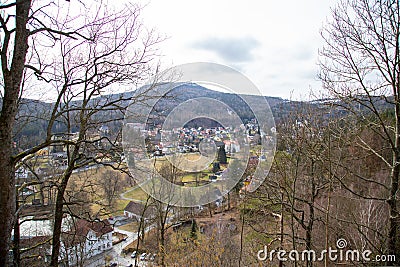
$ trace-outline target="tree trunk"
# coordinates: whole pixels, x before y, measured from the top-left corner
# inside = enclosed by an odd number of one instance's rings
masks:
[[[15,267],[19,267],[20,265],[20,231],[19,216],[17,215],[15,220],[14,227],[13,247],[13,266]],[[19,207],[18,198],[18,192],[16,192],[16,209],[20,208]]]
[[[283,250],[284,238],[284,203],[284,193],[282,189],[281,192],[281,205],[280,210],[281,214],[280,221],[280,245],[279,249],[282,250]],[[279,267],[282,267],[283,265],[283,261],[279,261]]]
[[[400,252],[397,248],[398,233],[399,225],[399,212],[397,209],[397,193],[399,189],[400,162],[400,106],[399,99],[397,99],[395,107],[396,119],[395,144],[395,148],[393,151],[393,166],[391,174],[391,188],[389,197],[388,202],[390,211],[389,228],[388,251],[390,255],[396,255],[396,263],[400,263]]]
[[[330,211],[331,193],[332,187],[331,183],[331,179],[330,177],[328,192],[328,196],[326,208],[325,221],[325,249],[328,250],[329,242],[329,227],[330,219],[329,221]],[[325,257],[324,260],[324,267],[328,267],[328,257]],[[330,176],[331,174],[332,173],[330,169]]]
[[[314,219],[314,209],[313,204],[314,206],[313,202],[309,204],[309,213],[310,211],[309,217],[309,221],[306,230],[306,250],[311,251],[312,241],[312,235]],[[309,267],[313,266],[313,261],[311,258],[310,261],[307,257],[306,262],[306,266],[310,266]]]
[[[313,158],[311,161],[311,175],[312,179],[311,183],[311,199],[309,203],[308,202],[309,210],[309,216],[308,221],[309,219],[306,229],[306,250],[311,251],[312,241],[312,235],[314,219],[314,206],[316,195],[316,186],[314,178],[315,174],[314,167],[315,169],[315,162]],[[307,257],[306,262],[306,266],[310,267],[313,266],[313,262],[312,258],[310,261]]]
[[[18,100],[28,46],[27,42],[29,33],[26,27],[28,19],[29,10],[31,5],[31,0],[25,0],[21,1],[17,1],[16,8],[15,25],[15,35],[12,60],[10,67],[9,57],[9,52],[6,48],[13,43],[9,40],[12,38],[10,31],[4,31],[4,41],[2,45],[1,58],[1,65],[4,84],[4,94],[0,118],[0,219],[0,257],[0,266],[6,266],[10,244],[11,232],[14,225],[15,215],[16,210],[15,203],[15,163],[13,157],[13,144],[12,131],[18,109]]]
[[[10,146],[3,143],[4,140],[9,140],[10,143],[11,138],[3,138],[3,134],[0,134],[0,138],[1,142],[0,147],[0,191],[0,218],[5,218],[0,221],[0,266],[6,266],[6,262],[8,261],[8,254],[10,246],[11,234],[12,229],[14,224],[15,212],[16,209],[15,204],[15,192],[14,165],[10,155],[11,155]],[[2,133],[4,128],[0,125],[0,132]]]
[[[82,120],[83,122],[81,125],[81,131],[77,141],[78,144],[75,145],[69,164],[65,172],[61,182],[57,189],[54,217],[54,223],[52,245],[52,250],[51,261],[50,266],[54,267],[58,266],[58,261],[60,249],[60,245],[62,230],[62,223],[64,212],[63,214],[64,200],[64,194],[68,184],[69,178],[71,177],[75,164],[75,162],[78,157],[79,153],[79,143],[83,138],[86,127],[86,124],[84,120]]]
[[[230,194],[230,193],[229,191],[227,195],[228,201],[228,211],[230,211],[231,207]]]
[[[144,221],[142,216],[139,221],[139,226],[137,232],[137,237],[136,252],[136,256],[134,262],[134,266],[137,267],[138,265],[138,257],[139,257],[138,253],[140,245],[140,241],[144,239],[144,230],[142,231],[142,228],[144,228]],[[142,236],[141,235],[142,232]],[[143,213],[142,214],[143,216]]]
[[[59,188],[58,191],[56,200],[55,211],[54,226],[53,230],[52,247],[51,261],[50,266],[55,267],[59,266],[58,265],[58,261],[60,248],[60,243],[62,227],[63,212],[64,198],[64,194],[66,186],[66,183],[62,183]]]
[[[165,225],[162,225],[160,231],[160,246],[161,262],[161,266],[165,267],[165,252],[166,254],[165,247]]]

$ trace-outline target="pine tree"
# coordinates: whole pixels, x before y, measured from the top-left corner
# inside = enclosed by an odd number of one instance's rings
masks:
[[[215,162],[214,161],[213,166],[212,172],[215,173],[219,171],[220,171],[220,163],[219,162]]]
[[[227,158],[225,148],[224,146],[220,146],[218,152],[218,161],[223,164],[227,164]]]
[[[197,225],[196,220],[192,219],[192,225],[190,234],[190,238],[193,240],[197,240]]]

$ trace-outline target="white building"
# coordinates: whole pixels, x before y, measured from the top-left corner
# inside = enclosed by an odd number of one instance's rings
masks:
[[[156,211],[154,206],[150,206],[146,207],[143,204],[131,201],[130,201],[126,207],[124,209],[124,216],[129,217],[127,218],[136,219],[138,222],[141,218],[143,214],[143,216],[145,221],[147,221],[155,217]]]
[[[72,230],[63,234],[60,255],[60,266],[80,265],[86,261],[87,259],[104,252],[112,248],[112,236],[113,228],[107,220],[91,222],[80,219],[75,224]]]
[[[112,248],[112,237],[113,229],[108,220],[90,222],[82,219],[75,221],[69,216],[67,216],[63,219],[62,226],[61,244],[59,260],[59,266],[82,266],[85,261],[90,258]],[[20,219],[20,232],[21,240],[25,242],[36,239],[45,240],[50,239],[53,233],[53,221],[49,219],[37,219],[33,216],[25,216]],[[51,248],[46,248],[44,254],[47,258],[51,253]],[[30,246],[37,244],[32,243]]]
[[[28,169],[22,167],[18,168],[15,172],[15,175],[16,179],[27,179],[28,177],[29,172]]]

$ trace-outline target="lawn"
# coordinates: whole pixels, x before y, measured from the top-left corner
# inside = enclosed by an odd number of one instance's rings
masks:
[[[135,200],[144,201],[146,200],[148,196],[146,192],[144,192],[140,187],[136,187],[132,189],[125,192],[123,195],[126,198]]]
[[[189,173],[185,174],[182,178],[182,182],[186,183],[191,182],[195,182],[196,180],[196,175],[199,181],[208,181],[209,179],[208,175],[212,173],[210,172],[197,172],[195,173]]]
[[[124,208],[128,205],[129,201],[130,200],[118,199],[116,201],[115,208],[115,212],[113,213],[114,217],[116,215],[123,215],[124,213]]]
[[[137,232],[139,225],[137,222],[133,222],[126,224],[122,226],[119,226],[118,228],[125,231],[133,232]]]

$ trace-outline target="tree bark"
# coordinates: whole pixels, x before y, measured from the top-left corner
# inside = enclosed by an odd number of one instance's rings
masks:
[[[14,227],[13,246],[13,266],[15,267],[19,267],[20,265],[20,231],[19,216],[17,215],[15,219]],[[18,200],[18,193],[17,191],[16,198],[16,209],[20,208],[19,207]]]
[[[0,118],[0,219],[0,250],[0,266],[6,266],[10,244],[11,232],[14,225],[16,208],[15,203],[15,162],[13,156],[13,143],[12,132],[18,110],[18,102],[28,46],[28,40],[29,32],[27,28],[28,17],[31,4],[31,0],[20,0],[16,2],[15,31],[15,35],[12,60],[10,61],[8,57],[10,40],[11,36],[11,32],[3,26],[4,38],[1,50],[1,65],[4,84],[4,94]]]
[[[64,183],[59,187],[56,200],[55,211],[54,226],[53,231],[52,248],[51,261],[50,266],[58,267],[58,263],[59,253],[61,245],[60,243],[62,227],[63,212],[64,200],[64,194],[66,186],[66,183]],[[62,185],[65,184],[64,186]]]
[[[393,166],[391,174],[391,185],[389,198],[388,203],[390,211],[389,226],[389,235],[388,246],[389,254],[396,256],[396,262],[399,263],[400,261],[400,252],[397,246],[398,235],[399,221],[399,213],[397,209],[397,193],[399,189],[400,162],[400,107],[399,99],[396,99],[395,111],[396,117],[395,143],[395,148],[393,151]]]
[[[58,267],[59,256],[61,245],[62,223],[64,212],[63,213],[64,201],[64,194],[66,189],[74,168],[79,155],[80,143],[84,138],[87,128],[87,122],[85,118],[85,112],[86,104],[83,104],[83,109],[80,113],[80,122],[81,120],[79,135],[77,142],[74,147],[71,157],[70,157],[67,169],[58,188],[56,198],[54,218],[53,236],[52,243],[52,250],[50,266],[53,267]]]

